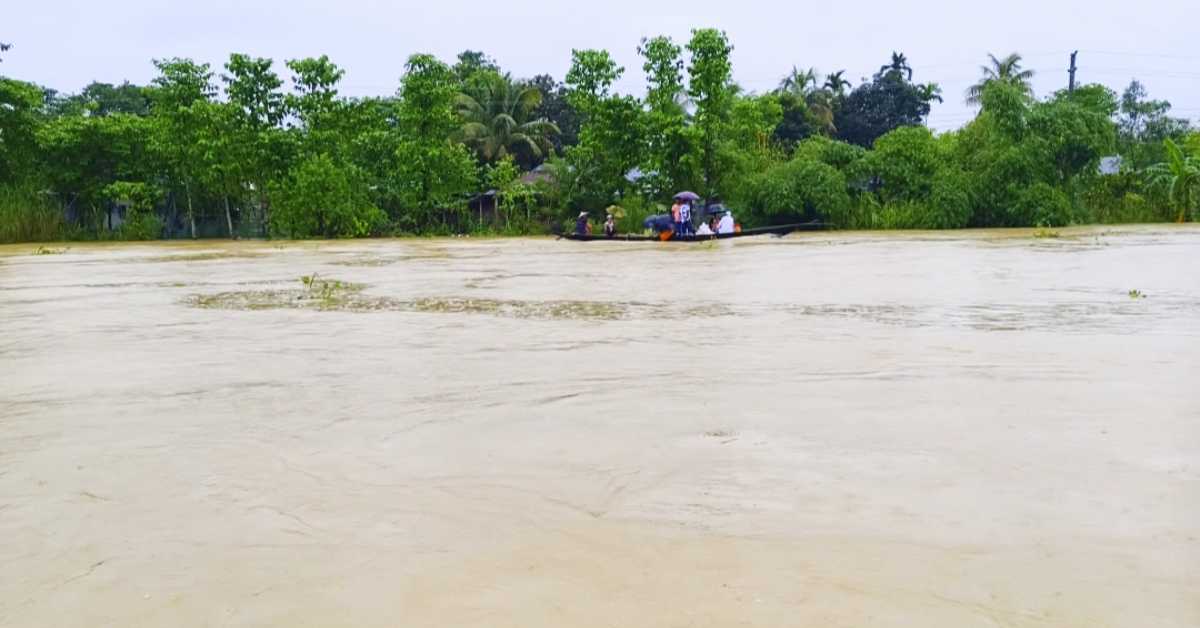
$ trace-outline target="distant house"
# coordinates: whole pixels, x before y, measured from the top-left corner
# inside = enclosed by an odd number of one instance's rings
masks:
[[[477,194],[468,199],[467,203],[468,209],[471,214],[476,216],[481,223],[485,221],[494,219],[496,215],[498,190],[491,189]]]
[[[520,178],[521,182],[528,185],[532,185],[540,182],[553,183],[557,178],[552,168],[544,163],[523,174]]]
[[[1099,175],[1115,175],[1120,173],[1121,167],[1123,164],[1123,158],[1119,155],[1114,155],[1101,158],[1098,168]]]
[[[106,213],[106,220],[107,226],[110,231],[118,230],[122,226],[124,222],[131,204],[130,199],[121,199],[115,201],[108,206]]]

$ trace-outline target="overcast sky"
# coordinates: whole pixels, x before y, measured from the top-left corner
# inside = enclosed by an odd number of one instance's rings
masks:
[[[404,60],[413,52],[430,52],[450,62],[464,48],[484,50],[518,78],[547,72],[561,79],[569,65],[571,48],[606,48],[628,69],[620,91],[641,94],[643,82],[635,47],[642,37],[666,33],[682,43],[694,26],[724,28],[733,43],[734,78],[750,91],[770,90],[793,65],[827,71],[845,69],[855,84],[879,69],[894,49],[905,53],[916,70],[914,81],[941,83],[947,102],[934,108],[930,124],[941,129],[957,127],[973,115],[962,101],[962,92],[977,79],[987,53],[1021,52],[1037,75],[1034,87],[1039,96],[1066,86],[1069,51],[1079,49],[1079,81],[1103,82],[1119,92],[1134,76],[1143,81],[1153,97],[1171,100],[1176,115],[1200,120],[1200,0],[1017,0],[987,4],[958,0],[933,0],[921,3],[873,2],[772,2],[745,0],[617,0],[559,3],[552,0],[485,3],[451,0],[419,2],[368,0],[115,0],[111,2],[47,0],[4,0],[0,15],[0,40],[15,44],[0,64],[0,74],[43,84],[64,91],[76,91],[91,81],[146,83],[155,75],[150,59],[180,56],[221,65],[231,51],[271,57],[281,65],[285,59],[326,54],[347,71],[341,93],[356,96],[394,93]]]

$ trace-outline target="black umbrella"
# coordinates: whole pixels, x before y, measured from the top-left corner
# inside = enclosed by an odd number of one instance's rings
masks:
[[[701,197],[697,194],[693,192],[689,191],[685,191],[677,194],[674,197],[675,200],[679,200],[692,202],[700,200]]]

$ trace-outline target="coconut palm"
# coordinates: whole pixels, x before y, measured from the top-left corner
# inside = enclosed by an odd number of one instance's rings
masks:
[[[793,65],[792,71],[782,79],[777,90],[779,92],[784,92],[802,95],[809,93],[810,88],[816,88],[818,84],[817,72],[812,68],[802,71]]]
[[[982,96],[986,87],[994,82],[1002,82],[1016,87],[1025,95],[1032,96],[1033,92],[1030,82],[1034,75],[1034,70],[1021,69],[1022,56],[1013,52],[1003,59],[999,59],[994,55],[989,53],[990,65],[981,66],[983,76],[979,82],[968,89],[966,101],[968,105],[977,105],[981,103]]]
[[[891,61],[888,65],[881,66],[879,74],[884,75],[895,74],[906,77],[906,80],[911,81],[913,74],[913,69],[909,64],[906,55],[893,51]]]
[[[835,113],[833,93],[825,88],[812,90],[803,97],[810,113],[822,132],[828,135],[833,135],[837,130],[834,123]]]
[[[1200,195],[1200,159],[1185,154],[1181,148],[1170,139],[1165,139],[1164,144],[1166,149],[1167,161],[1154,165],[1147,169],[1147,178],[1151,185],[1166,189],[1169,199],[1178,209],[1178,223],[1185,220],[1187,211],[1194,207],[1193,199]]]
[[[477,75],[456,99],[456,109],[463,122],[457,138],[474,150],[482,162],[491,163],[510,155],[527,168],[541,162],[552,149],[552,138],[560,132],[554,123],[533,116],[542,99],[541,91],[533,86],[514,84],[508,76],[492,73],[487,75]]]
[[[791,72],[781,80],[779,86],[776,90],[777,95],[795,97],[803,101],[814,122],[821,131],[830,135],[836,132],[834,124],[834,108],[835,94],[827,87],[822,87],[815,68],[810,68],[802,71],[794,66]]]
[[[943,103],[942,90],[939,84],[932,82],[930,83],[922,84],[917,86],[921,98],[927,102],[931,102],[935,101],[939,103]]]
[[[835,97],[841,98],[850,86],[850,81],[844,78],[845,70],[841,70],[827,75],[824,85]]]

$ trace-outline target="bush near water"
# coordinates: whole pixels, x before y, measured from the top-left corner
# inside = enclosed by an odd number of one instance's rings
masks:
[[[584,209],[599,223],[606,211],[615,212],[621,231],[639,231],[643,217],[666,210],[673,192],[686,189],[723,200],[747,226],[815,219],[850,229],[938,229],[1195,220],[1200,202],[1200,134],[1134,80],[1120,97],[1104,85],[1088,85],[1035,97],[1018,55],[998,59],[966,97],[979,105],[978,115],[959,130],[938,134],[923,126],[933,104],[949,97],[936,83],[916,81],[907,57],[895,52],[876,74],[855,87],[839,72],[792,69],[770,93],[751,93],[737,85],[730,59],[732,44],[720,30],[698,29],[686,43],[655,36],[637,46],[648,81],[642,97],[616,94],[614,84],[625,72],[605,50],[577,50],[562,83],[547,75],[515,80],[481,52],[464,51],[453,66],[426,54],[409,58],[395,96],[347,99],[337,92],[346,72],[325,57],[290,60],[280,69],[270,60],[235,54],[219,69],[187,59],[155,60],[158,75],[149,86],[94,83],[73,95],[0,76],[0,241],[235,236],[300,238],[463,233],[523,234],[559,231]],[[1119,155],[1119,167],[1100,172],[1101,160]]]

